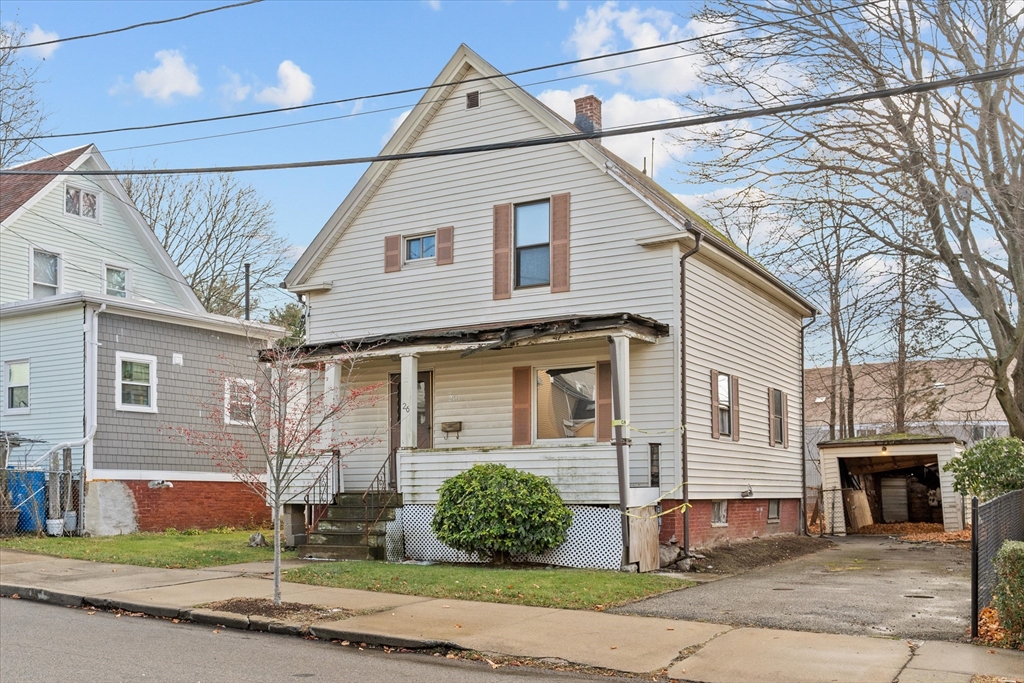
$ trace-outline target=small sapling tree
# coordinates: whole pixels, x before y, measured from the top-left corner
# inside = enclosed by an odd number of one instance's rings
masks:
[[[284,503],[302,499],[326,467],[333,467],[335,458],[342,459],[375,440],[374,436],[351,436],[341,428],[341,422],[346,416],[379,400],[381,383],[360,384],[354,374],[358,353],[350,352],[327,362],[310,357],[303,349],[278,344],[270,348],[252,350],[260,361],[243,365],[225,362],[231,369],[223,372],[211,371],[213,389],[211,401],[204,405],[207,421],[202,428],[172,426],[175,435],[265,500],[272,511],[274,543],[274,605],[281,605],[281,514]]]

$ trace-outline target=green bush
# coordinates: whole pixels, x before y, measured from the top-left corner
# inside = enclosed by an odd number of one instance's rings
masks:
[[[498,564],[504,563],[511,555],[540,553],[563,544],[572,519],[572,513],[564,504],[557,490],[548,479],[499,464],[481,464],[445,481],[439,489],[439,498],[431,528],[441,541],[458,550],[476,552]]]
[[[1024,541],[1005,541],[993,562],[999,579],[994,594],[994,605],[999,615],[1000,623],[1009,633],[1010,639],[1018,643],[1024,643]]]
[[[943,470],[954,474],[953,490],[963,495],[975,496],[984,501],[1014,490],[1024,488],[1024,441],[1014,437],[987,438],[976,443],[944,466]]]

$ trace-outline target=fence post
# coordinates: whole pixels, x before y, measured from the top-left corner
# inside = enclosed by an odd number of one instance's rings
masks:
[[[979,603],[979,506],[978,497],[974,496],[971,502],[971,523],[972,527],[971,540],[971,636],[974,640],[978,637]]]

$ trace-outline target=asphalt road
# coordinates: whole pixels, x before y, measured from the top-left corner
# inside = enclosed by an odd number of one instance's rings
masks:
[[[970,594],[970,551],[963,547],[902,543],[884,537],[852,536],[834,539],[836,547],[685,590],[673,592],[617,608],[612,612],[718,623],[857,635],[873,635],[953,641],[965,638],[969,626]]]
[[[131,681],[176,682],[243,681],[247,683],[279,683],[283,681],[389,682],[408,680],[426,683],[528,682],[547,683],[594,680],[587,677],[527,668],[500,668],[493,671],[489,665],[429,656],[357,649],[289,636],[222,629],[216,634],[213,627],[150,618],[118,617],[110,613],[55,606],[23,600],[0,599],[0,679],[3,683],[73,681],[77,683]]]

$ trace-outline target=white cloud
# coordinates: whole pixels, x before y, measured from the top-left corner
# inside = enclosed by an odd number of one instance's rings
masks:
[[[280,107],[298,106],[307,102],[312,98],[315,89],[311,77],[300,69],[296,64],[289,60],[284,60],[279,66],[277,71],[278,79],[278,86],[264,88],[255,95],[254,100],[274,104]]]
[[[622,10],[615,1],[609,1],[596,8],[588,7],[583,17],[577,19],[572,33],[567,42],[578,58],[590,57],[602,54],[680,40],[694,36],[706,28],[693,22],[681,26],[675,22],[679,15],[664,10],[632,8]],[[593,77],[618,85],[627,86],[634,90],[669,96],[692,90],[700,84],[698,77],[699,60],[686,56],[676,59],[598,74]],[[660,49],[605,59],[581,65],[578,71],[589,71],[601,68],[629,66],[682,54],[680,46]]]
[[[569,4],[568,0],[558,0],[558,4],[557,6],[560,11],[564,11],[568,9],[570,5]]]
[[[230,102],[240,102],[247,99],[253,87],[242,82],[240,75],[226,68],[222,68],[222,73],[226,76],[226,81],[221,85],[219,89],[224,99]]]
[[[186,64],[185,59],[178,50],[162,50],[155,53],[155,58],[160,64],[151,71],[141,71],[134,74],[133,82],[136,89],[145,97],[166,102],[171,100],[176,95],[193,98],[202,92],[195,66]]]
[[[426,4],[431,10],[436,11],[441,11],[441,0],[425,0],[424,4]]]
[[[391,119],[388,132],[382,137],[381,142],[382,146],[386,145],[411,112],[412,110],[410,109],[403,112],[397,116]]]
[[[364,110],[365,104],[365,100],[359,99],[354,103],[350,112],[351,115],[355,115],[360,113]]]
[[[602,126],[606,129],[678,118],[685,113],[677,104],[666,98],[637,99],[625,93],[617,93],[602,103]],[[649,133],[604,138],[601,143],[611,151],[638,168],[643,168],[646,156],[648,169],[651,163],[651,138],[655,139],[655,177],[660,179],[659,169],[667,168],[669,160],[669,148],[675,147],[668,132]],[[570,90],[550,90],[542,92],[537,98],[561,116],[571,122],[575,117],[574,100],[592,93],[590,86],[582,85]]]
[[[55,40],[59,38],[58,33],[46,31],[40,28],[37,24],[33,24],[32,28],[25,32],[23,44],[31,44]],[[25,48],[25,52],[40,59],[45,59],[51,56],[60,46],[59,44],[54,44],[37,47]]]

